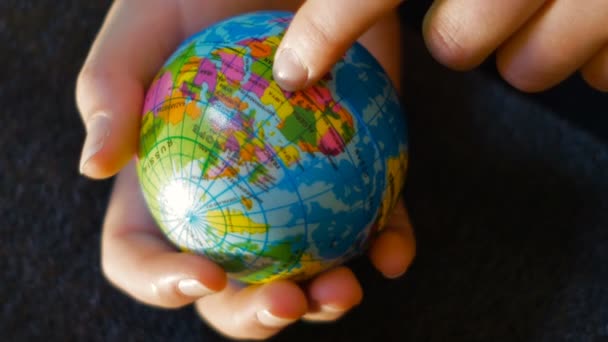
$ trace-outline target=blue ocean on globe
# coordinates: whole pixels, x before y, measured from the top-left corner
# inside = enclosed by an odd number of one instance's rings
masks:
[[[347,261],[365,251],[375,234],[383,228],[404,184],[408,160],[406,115],[401,106],[395,88],[381,66],[364,47],[356,43],[321,81],[303,91],[290,92],[282,90],[272,78],[272,64],[276,50],[293,15],[286,12],[254,12],[226,19],[185,40],[166,62],[148,89],[142,115],[137,168],[143,194],[152,215],[167,238],[180,249],[207,257],[222,266],[232,278],[248,283],[262,283],[277,279],[302,280]]]

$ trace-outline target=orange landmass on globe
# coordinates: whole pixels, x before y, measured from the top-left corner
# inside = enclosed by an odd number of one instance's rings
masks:
[[[166,122],[176,125],[183,121],[186,114],[193,119],[197,119],[201,114],[201,110],[194,101],[189,101],[180,90],[176,89],[172,93],[168,101],[157,110],[157,115]]]
[[[243,206],[244,206],[249,210],[251,210],[253,206],[253,203],[251,199],[243,196],[242,195],[240,199]]]

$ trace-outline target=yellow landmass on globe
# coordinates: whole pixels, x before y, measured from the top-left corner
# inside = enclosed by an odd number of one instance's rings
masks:
[[[288,116],[292,114],[294,110],[291,104],[286,100],[284,95],[281,89],[275,82],[271,82],[269,86],[265,90],[261,98],[261,102],[266,105],[271,105],[275,110],[281,121],[284,121]]]
[[[188,85],[192,83],[198,72],[199,66],[202,60],[202,58],[195,56],[191,56],[182,66],[179,73],[176,75],[177,77],[174,82],[175,85],[182,85],[185,81]]]
[[[246,56],[248,52],[246,47],[242,46],[234,45],[229,46],[231,47],[223,47],[218,49],[213,52],[214,55],[218,55],[221,53],[225,53],[230,55],[241,56],[241,57]]]
[[[328,264],[325,264],[313,258],[312,254],[308,253],[304,253],[300,260],[301,267],[297,270],[302,271],[302,277],[307,277],[310,275],[318,273],[326,268]]]
[[[317,274],[327,268],[327,264],[325,264],[313,258],[312,254],[308,253],[303,253],[298,264],[298,265],[288,270],[276,274],[270,275],[264,278],[263,283],[270,282],[270,281],[293,277],[293,280],[303,279],[307,278],[311,275]]]
[[[300,154],[298,150],[295,146],[291,145],[287,145],[289,146],[281,147],[276,147],[275,153],[276,153],[283,163],[284,164],[288,167],[296,163],[300,160]]]
[[[188,95],[183,93],[181,86],[183,84],[192,84],[195,77],[196,77],[200,63],[202,59],[192,55],[182,66],[179,73],[177,73],[177,78],[172,82],[179,87],[174,88],[171,92],[165,99],[166,102],[159,108],[157,112],[158,116],[166,122],[176,125],[182,122],[186,114],[193,119],[197,119],[201,115],[201,111],[195,101],[188,100]]]
[[[251,218],[241,211],[233,209],[227,209],[223,210],[212,210],[207,213],[206,220],[210,227],[216,229],[222,236],[224,233],[243,234],[265,234],[268,230],[268,225],[264,223],[260,223],[254,222]]]
[[[143,136],[147,135],[152,128],[153,128],[154,122],[154,115],[152,111],[151,110],[147,112],[146,112],[142,119],[141,126],[141,135]]]
[[[264,41],[266,43],[270,44],[275,47],[278,47],[281,41],[281,37],[278,35],[270,35],[272,36],[268,36]]]
[[[342,130],[342,126],[343,120],[340,118],[335,118],[329,115],[325,115],[320,111],[314,111],[316,126],[317,136],[321,137],[325,136],[330,128],[333,128],[341,134],[338,135],[342,136],[345,135],[341,132]]]
[[[261,150],[265,150],[264,142],[260,139],[256,138],[251,138],[246,132],[242,131],[236,131],[232,133],[236,139],[240,147],[240,152],[241,162],[265,162],[259,160],[256,151]]]
[[[266,133],[264,127],[264,126],[268,126],[271,124],[267,121],[263,121],[265,122],[260,122],[256,124],[257,133],[256,135],[258,139],[262,140],[263,142],[266,137]]]
[[[380,216],[377,222],[378,228],[381,229],[385,226],[386,222],[390,215],[390,213],[397,201],[405,181],[406,172],[408,161],[408,156],[407,152],[403,152],[397,157],[389,158],[387,162],[387,191],[381,203],[381,211]]]

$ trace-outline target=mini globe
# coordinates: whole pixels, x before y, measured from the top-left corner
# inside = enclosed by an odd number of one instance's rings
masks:
[[[303,91],[289,92],[282,90],[272,79],[272,64],[276,49],[292,17],[290,12],[254,12],[230,18],[205,29],[184,41],[162,67],[147,91],[142,117],[137,169],[143,195],[152,215],[167,238],[181,250],[202,255],[221,265],[231,278],[247,283],[261,283],[284,278],[302,280],[329,268],[343,263],[365,251],[375,233],[382,228],[402,189],[408,158],[406,121],[394,87],[378,62],[360,44],[355,44],[321,81]]]

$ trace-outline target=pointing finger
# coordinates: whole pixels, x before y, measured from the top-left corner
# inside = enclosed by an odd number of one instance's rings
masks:
[[[380,18],[397,6],[400,0],[380,0],[368,1],[346,0],[307,0],[297,12],[286,33],[277,51],[273,71],[275,79],[282,88],[290,91],[303,88],[314,83],[327,73],[352,44]],[[343,15],[347,10],[350,15]]]

